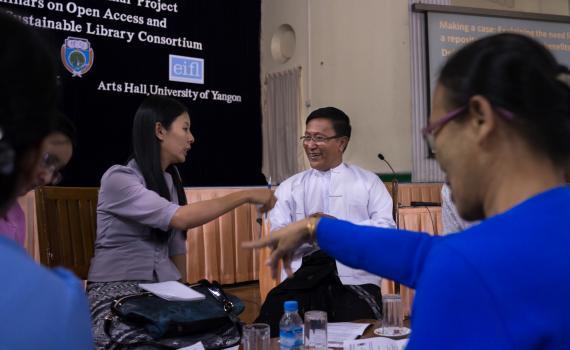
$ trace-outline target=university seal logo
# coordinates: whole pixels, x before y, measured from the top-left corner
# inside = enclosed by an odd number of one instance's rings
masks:
[[[88,40],[86,39],[74,37],[68,37],[65,41],[61,48],[61,60],[66,69],[71,73],[73,77],[81,77],[90,70],[93,64],[94,56],[93,50]]]

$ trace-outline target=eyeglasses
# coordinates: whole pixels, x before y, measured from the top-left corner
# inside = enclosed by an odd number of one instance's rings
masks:
[[[436,133],[442,129],[448,122],[461,115],[467,110],[467,105],[462,107],[458,108],[451,111],[445,115],[440,119],[434,123],[428,125],[421,130],[422,135],[428,144],[431,150],[434,155],[436,153],[435,144],[435,137]],[[498,113],[499,115],[508,120],[514,119],[514,114],[509,111],[499,107],[493,107]]]
[[[308,144],[311,140],[312,141],[317,144],[321,145],[332,139],[344,137],[340,135],[337,135],[328,137],[320,135],[312,135],[314,136],[309,135],[305,135],[305,136],[300,137],[300,139],[304,144]]]
[[[43,168],[51,173],[51,178],[50,185],[56,185],[62,180],[62,176],[58,169],[59,163],[59,159],[55,156],[49,153],[44,153],[41,159],[41,163],[40,164]]]
[[[422,135],[428,144],[430,148],[434,154],[436,153],[435,146],[435,136],[436,132],[442,129],[447,123],[463,113],[467,108],[467,106],[464,106],[451,111],[445,115],[440,119],[434,123],[429,124],[421,130]]]

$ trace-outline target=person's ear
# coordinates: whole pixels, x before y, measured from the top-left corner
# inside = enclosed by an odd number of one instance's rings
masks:
[[[475,95],[470,98],[468,105],[469,112],[471,117],[468,123],[470,128],[474,133],[475,138],[479,144],[483,143],[495,129],[497,126],[497,116],[491,104],[487,98],[481,95]]]
[[[160,122],[156,122],[155,125],[155,136],[161,141],[163,141],[165,136],[165,130]]]
[[[339,139],[339,147],[341,152],[344,152],[346,149],[348,144],[349,138],[344,136]]]

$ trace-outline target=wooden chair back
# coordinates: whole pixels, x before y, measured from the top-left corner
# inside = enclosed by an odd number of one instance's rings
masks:
[[[36,206],[38,225],[38,240],[41,263],[49,267],[62,266],[71,270],[81,279],[87,279],[90,263],[94,253],[94,244],[96,236],[96,211],[98,196],[98,188],[94,187],[87,188],[71,187],[57,187],[50,186],[36,188]]]

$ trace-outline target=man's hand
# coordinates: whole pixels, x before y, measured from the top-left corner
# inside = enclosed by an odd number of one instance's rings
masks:
[[[325,217],[323,218],[337,219],[337,218],[331,215],[321,212],[317,212],[310,215],[308,216],[310,217],[314,217],[318,218]]]

